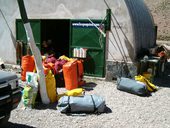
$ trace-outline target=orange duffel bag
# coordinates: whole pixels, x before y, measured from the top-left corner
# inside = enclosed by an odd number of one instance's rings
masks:
[[[78,68],[77,63],[77,61],[75,60],[71,61],[70,61],[63,65],[63,72],[65,83],[65,87],[67,90],[71,90],[77,88],[78,86],[78,71],[77,66]]]
[[[28,55],[22,57],[21,66],[22,69],[21,74],[21,80],[24,81],[26,80],[26,72],[33,72],[34,68],[35,68],[35,64],[34,59],[32,56]]]

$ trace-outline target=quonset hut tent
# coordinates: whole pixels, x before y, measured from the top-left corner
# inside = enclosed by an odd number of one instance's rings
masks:
[[[114,75],[113,67],[117,61],[135,62],[137,58],[141,55],[141,51],[144,49],[150,48],[155,46],[155,41],[156,37],[155,30],[155,25],[151,15],[143,0],[100,0],[96,1],[86,0],[71,0],[73,1],[65,0],[28,0],[24,1],[30,22],[31,23],[37,46],[41,49],[42,41],[50,39],[54,42],[54,48],[62,54],[72,57],[72,52],[74,48],[87,48],[87,57],[85,60],[85,73],[88,75],[103,77],[109,77]],[[18,6],[17,0],[0,0],[0,7],[1,11],[0,18],[0,57],[7,63],[16,64],[16,54],[15,41],[11,35],[13,35],[16,40],[21,40],[26,43],[25,36],[25,32],[23,28]],[[97,27],[102,29],[106,34],[106,38],[97,28]],[[111,12],[107,10],[110,8]]]

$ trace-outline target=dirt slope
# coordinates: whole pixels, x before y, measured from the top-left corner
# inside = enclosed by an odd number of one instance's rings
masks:
[[[170,42],[170,0],[144,0],[149,9],[150,10],[153,17],[155,23],[158,27],[158,31],[157,36],[158,34],[157,38],[160,40],[169,40]]]

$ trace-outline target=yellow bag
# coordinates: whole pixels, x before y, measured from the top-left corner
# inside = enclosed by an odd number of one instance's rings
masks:
[[[66,57],[68,56],[63,55],[59,57],[59,59],[69,61],[73,61],[73,59],[71,58]]]
[[[48,74],[46,76],[46,88],[48,96],[48,98],[49,98],[51,103],[53,103],[57,101],[57,94],[56,85],[56,81],[54,76],[51,70],[49,70]]]
[[[62,94],[60,94],[58,95],[58,99],[62,97],[63,96],[79,96],[84,95],[85,91],[83,88],[75,88],[77,89],[73,89],[66,92]]]
[[[80,88],[76,88],[78,89],[73,89],[66,92],[65,95],[70,96],[79,96],[83,95],[84,91],[84,89]]]
[[[137,75],[139,76],[135,76],[135,80],[142,82],[146,84],[147,88],[150,92],[153,92],[157,90],[157,87],[148,80],[143,76],[141,75]]]

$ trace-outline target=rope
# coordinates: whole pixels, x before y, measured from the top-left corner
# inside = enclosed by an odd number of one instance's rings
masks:
[[[105,37],[106,37],[106,34],[99,28],[88,18],[87,18],[91,23],[92,24],[93,24],[95,28],[97,28],[100,33]]]
[[[122,29],[118,21],[114,15],[112,11],[111,13],[112,15],[120,29],[122,33],[128,42],[130,43],[130,42],[126,35]],[[106,0],[104,0],[105,3],[108,8],[110,9],[109,5],[107,4]]]
[[[117,40],[116,39],[115,35],[114,34],[112,30],[111,32],[113,37],[116,43],[116,45],[117,45],[122,57],[123,57],[123,60],[125,64],[125,66],[123,66],[124,69],[127,76],[130,76],[127,64],[127,59],[124,48],[123,47],[120,37],[116,28],[116,27],[115,28],[116,34],[120,43],[120,44],[122,48],[122,51],[119,45]],[[111,11],[112,16],[116,22],[124,36],[129,43],[129,41],[127,37],[123,31],[119,23],[113,13]],[[105,1],[107,0],[104,0],[104,2],[109,9],[110,9],[110,8],[107,2]],[[116,26],[114,22],[112,18],[111,19],[111,20],[114,26],[115,26]],[[122,72],[121,75],[122,77]]]
[[[116,27],[115,28],[116,34],[120,43],[120,44],[122,48],[122,52],[123,50],[122,55],[125,57],[123,57],[127,63],[127,59],[124,48],[123,47],[122,42],[119,35]],[[118,25],[121,30],[122,30],[120,25],[113,13],[112,14],[111,12],[112,16]],[[107,2],[105,1],[107,0],[104,0],[105,3],[108,8],[110,9],[110,8]],[[111,20],[113,24],[113,26],[116,26],[112,18],[111,19]],[[117,45],[118,45],[118,44],[117,43]],[[121,49],[120,48],[120,50],[121,50]]]

